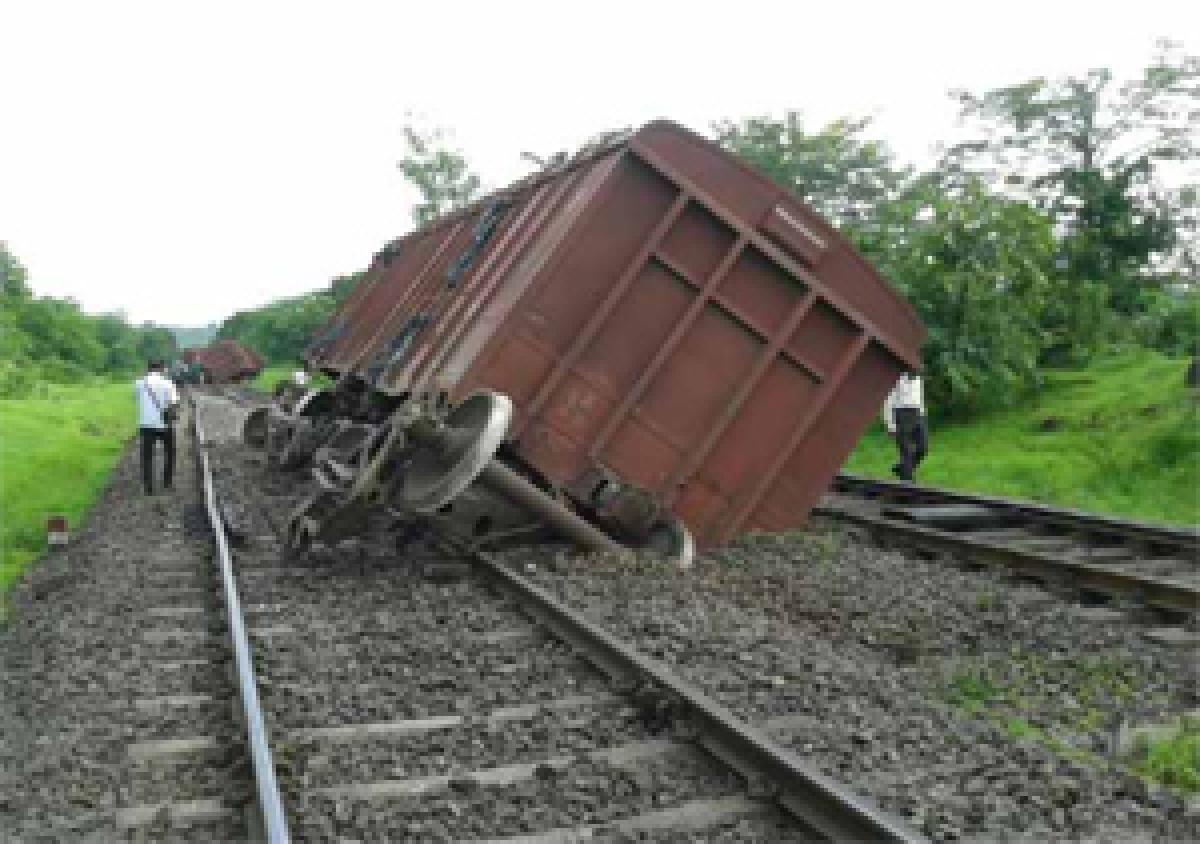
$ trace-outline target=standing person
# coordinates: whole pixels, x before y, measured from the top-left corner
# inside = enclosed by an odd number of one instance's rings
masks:
[[[144,488],[146,495],[153,495],[153,476],[154,446],[157,441],[162,441],[164,448],[163,489],[171,489],[175,458],[175,433],[172,425],[174,412],[179,401],[179,393],[174,384],[163,375],[163,361],[154,360],[149,363],[146,375],[135,381],[135,394],[141,443],[141,458]]]
[[[893,466],[892,472],[903,480],[909,482],[913,481],[916,468],[927,454],[928,446],[928,437],[921,377],[909,371],[904,371],[885,401],[883,415],[889,435],[895,439],[899,450],[900,462]]]
[[[309,365],[306,361],[302,363],[302,368],[293,372],[292,379],[293,383],[298,387],[305,388],[308,386],[310,378],[309,371]]]

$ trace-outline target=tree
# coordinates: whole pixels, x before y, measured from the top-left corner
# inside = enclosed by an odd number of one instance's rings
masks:
[[[16,299],[27,299],[31,295],[27,283],[27,272],[16,256],[11,253],[4,241],[0,241],[0,294]]]
[[[329,288],[329,292],[335,303],[340,304],[349,296],[365,276],[365,272],[360,271],[351,274],[338,276],[333,279]]]
[[[103,366],[105,370],[114,372],[133,371],[146,362],[138,352],[136,333],[130,331],[130,326],[119,316],[112,313],[95,317],[94,328],[98,340],[104,350],[105,359]]]
[[[1165,270],[1198,266],[1195,237],[1195,186],[1167,187],[1161,178],[1163,170],[1200,153],[1196,127],[1200,118],[1200,57],[1179,54],[1177,45],[1162,40],[1154,60],[1141,76],[1116,87],[1111,71],[1103,69],[1058,80],[1038,78],[979,94],[956,92],[964,121],[976,137],[951,147],[942,163],[945,170],[980,176],[1034,202],[1053,217],[1059,236],[1059,263],[1064,274],[1073,280],[1105,282],[1110,288],[1112,305],[1124,314],[1136,310],[1145,276]]]
[[[713,125],[717,142],[757,170],[803,199],[829,220],[842,227],[851,227],[870,219],[879,203],[895,195],[910,174],[907,169],[898,167],[887,144],[862,137],[870,125],[870,118],[844,118],[832,122],[813,133],[805,130],[800,112],[788,111],[782,117],[758,116],[737,122],[725,121]]]
[[[136,345],[141,361],[160,360],[168,362],[174,359],[178,353],[178,349],[174,333],[169,328],[158,326],[150,322],[144,322],[137,331],[137,341]]]
[[[1047,272],[1055,246],[1048,218],[1026,203],[994,196],[978,178],[950,187],[933,174],[917,179],[901,196],[877,206],[875,224],[855,231],[859,247],[913,304],[930,333],[923,355],[927,368],[931,410],[940,415],[961,416],[985,408],[1008,404],[1037,384],[1039,356],[1047,339],[1043,327],[1047,307],[1056,297],[1055,281]]]
[[[976,176],[946,180],[936,173],[918,175],[896,165],[886,144],[864,138],[868,120],[837,120],[813,134],[806,132],[796,111],[781,118],[759,117],[715,126],[719,142],[761,172],[793,192],[836,223],[913,304],[930,333],[924,352],[931,406],[938,415],[965,415],[983,407],[1008,404],[1036,384],[1039,356],[1053,335],[1044,329],[1051,304],[1061,292],[1050,273],[1054,244],[1050,220],[1030,204],[997,196]]]
[[[355,273],[350,275],[336,277],[326,289],[275,301],[259,308],[238,312],[224,321],[217,332],[217,337],[235,339],[256,351],[270,361],[279,363],[294,362],[302,357],[305,349],[315,333],[325,324],[334,310],[352,291],[364,274]]]
[[[40,382],[69,382],[95,375],[129,375],[151,358],[171,359],[176,351],[173,336],[169,330],[149,323],[133,328],[118,314],[92,316],[84,313],[74,300],[34,296],[28,287],[26,270],[4,244],[0,242],[0,337],[0,397],[26,396]]]
[[[420,130],[407,124],[403,129],[406,151],[398,163],[401,172],[417,191],[421,198],[412,211],[414,223],[421,227],[449,212],[467,205],[479,192],[481,183],[478,175],[471,171],[461,152],[448,146],[449,132],[439,128]]]

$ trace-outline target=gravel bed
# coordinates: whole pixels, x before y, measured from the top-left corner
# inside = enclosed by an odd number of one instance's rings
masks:
[[[266,675],[262,694],[264,705],[280,723],[292,726],[328,726],[347,723],[364,723],[470,712],[588,694],[599,694],[607,691],[606,683],[594,675],[543,671],[532,668],[520,673],[482,675],[475,684],[461,676],[447,672],[421,677],[415,683],[403,681],[357,683],[342,675],[332,683],[319,676],[305,676],[303,684],[291,684],[276,679],[274,670]]]
[[[427,579],[413,565],[418,560],[446,560],[434,546],[395,550],[382,517],[362,539],[331,551],[290,558],[270,536],[308,489],[307,473],[271,474],[259,457],[228,438],[209,445],[219,495],[228,500],[236,522],[248,538],[238,558],[239,589],[252,617],[251,628],[289,627],[291,634],[252,637],[262,698],[276,746],[280,780],[297,838],[419,841],[498,836],[601,823],[702,798],[745,793],[741,781],[710,761],[644,758],[623,767],[587,756],[601,749],[667,737],[635,709],[593,707],[584,712],[542,713],[535,720],[491,722],[478,718],[502,708],[612,692],[605,680],[564,646],[536,632],[508,600],[470,577],[446,583]],[[455,715],[468,716],[470,726],[366,741],[303,738],[292,730]],[[383,799],[321,795],[316,789],[432,775],[454,776],[452,787],[419,796]],[[566,769],[544,768],[532,780],[487,787],[467,777],[470,772],[561,757],[573,760]],[[789,825],[779,817],[718,824],[714,840],[803,840],[775,833]],[[511,641],[486,641],[496,631],[531,631],[532,635]],[[237,426],[205,423],[206,432],[235,437]],[[692,834],[673,839],[669,830],[655,834],[658,840],[705,840]],[[218,400],[210,400],[202,412],[219,414]]]
[[[690,572],[675,572],[646,557],[572,559],[549,550],[511,552],[509,562],[602,625],[664,662],[751,722],[788,713],[804,716],[777,737],[821,768],[938,839],[999,839],[1198,840],[1200,815],[1176,795],[1135,778],[1109,756],[1117,723],[1161,718],[1196,707],[1196,653],[1152,644],[1134,620],[1119,615],[1095,621],[1093,612],[1071,607],[1042,590],[871,547],[847,532],[832,531],[749,539],[706,557]]]
[[[249,794],[250,782],[240,762],[241,741],[228,699],[231,692],[222,661],[228,656],[220,641],[221,627],[213,594],[211,542],[196,486],[191,447],[180,427],[175,489],[149,497],[142,494],[136,441],[125,451],[84,525],[73,525],[70,546],[47,554],[31,568],[12,592],[12,609],[0,633],[0,840],[114,840],[122,836],[115,827],[118,810],[154,802],[214,797],[240,806]],[[136,761],[128,749],[138,742],[212,735],[223,744],[217,758],[201,754]],[[240,811],[235,818],[191,830],[177,828],[164,816],[139,833],[174,840],[236,840],[246,835]],[[166,696],[206,694],[218,699],[209,705],[146,707],[146,701]],[[217,642],[156,641],[154,632],[189,631],[211,633]],[[165,617],[147,611],[171,607],[196,607],[201,612]],[[201,591],[181,592],[180,585],[190,585]]]
[[[548,659],[541,650],[500,654],[477,652],[471,658],[456,662],[450,659],[452,652],[446,652],[447,660],[400,663],[341,657],[335,652],[329,655],[333,661],[327,661],[318,653],[299,651],[286,654],[276,652],[262,656],[257,662],[273,683],[303,683],[309,685],[323,685],[335,689],[361,685],[398,686],[423,698],[452,699],[459,697],[478,697],[482,689],[533,688],[542,685],[560,687],[579,684],[589,667],[573,655],[551,652]]]
[[[327,840],[361,836],[373,840],[405,840],[428,841],[497,838],[583,824],[605,824],[640,812],[653,811],[692,800],[722,796],[738,790],[736,776],[716,771],[709,763],[675,757],[661,765],[642,765],[632,770],[600,762],[581,761],[564,771],[548,767],[539,768],[532,778],[502,787],[483,786],[470,779],[455,780],[447,790],[419,796],[374,801],[310,794],[305,796],[300,821],[296,826],[297,835]]]
[[[781,814],[772,813],[766,817],[750,817],[728,820],[706,827],[702,831],[690,830],[661,830],[626,833],[615,832],[597,835],[597,840],[619,844],[629,842],[661,844],[739,844],[762,844],[766,842],[803,842],[807,844],[826,841],[825,839],[797,828],[796,824]]]
[[[505,764],[529,763],[557,757],[569,757],[644,739],[647,731],[636,708],[611,706],[582,709],[564,713],[545,713],[532,720],[474,724],[464,729],[432,730],[406,736],[372,738],[370,742],[336,743],[315,739],[292,744],[291,775],[307,787],[442,775],[486,768],[503,759]]]
[[[106,698],[104,705],[98,705],[94,698],[79,700],[69,712],[60,709],[38,717],[40,736],[51,735],[61,744],[83,744],[90,755],[99,758],[114,759],[124,753],[130,742],[196,735],[216,735],[230,731],[229,702],[227,698],[216,697],[210,702],[186,706],[144,706],[126,698]],[[30,741],[38,745],[40,754],[53,745],[46,743],[37,744],[37,738]],[[191,695],[202,694],[188,688],[179,694]],[[228,683],[220,691],[228,694]],[[154,692],[161,696],[161,689]]]
[[[35,684],[21,699],[11,701],[11,713],[46,719],[57,701],[70,698],[75,707],[88,706],[99,712],[106,712],[135,698],[191,692],[229,691],[228,681],[223,676],[220,665],[197,657],[195,647],[186,651],[186,657],[195,660],[196,664],[185,663],[169,667],[162,664],[173,652],[160,646],[107,650],[76,670],[64,673],[61,659],[50,665],[40,665],[24,674]],[[146,666],[142,670],[130,672],[130,665]],[[223,658],[225,652],[214,649]],[[78,709],[72,709],[72,718]]]
[[[372,596],[356,602],[354,615],[347,617],[334,615],[345,610],[346,600],[358,593],[349,589],[340,601],[331,600],[328,593],[309,583],[298,583],[290,590],[260,591],[266,584],[254,583],[255,607],[271,606],[270,610],[249,613],[256,627],[284,623],[295,628],[299,634],[327,641],[332,640],[386,638],[419,627],[424,630],[479,635],[496,631],[529,627],[527,619],[511,605],[484,604],[479,606],[462,606],[461,601],[477,600],[478,586],[468,583],[458,586],[452,591],[415,584],[391,606],[368,581],[359,587],[373,591]],[[268,603],[261,599],[270,595],[279,595]]]

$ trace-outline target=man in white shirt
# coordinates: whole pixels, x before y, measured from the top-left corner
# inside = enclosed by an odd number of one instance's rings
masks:
[[[141,442],[141,459],[145,494],[153,495],[153,472],[154,448],[156,441],[162,441],[164,446],[163,488],[170,489],[172,485],[175,457],[175,443],[174,430],[165,417],[164,412],[179,403],[178,388],[162,374],[164,369],[162,361],[151,361],[144,377],[135,381],[134,388]]]
[[[893,474],[908,482],[913,481],[916,468],[926,455],[929,447],[921,378],[910,371],[904,371],[884,403],[883,416],[888,432],[896,441],[901,461],[892,468]]]

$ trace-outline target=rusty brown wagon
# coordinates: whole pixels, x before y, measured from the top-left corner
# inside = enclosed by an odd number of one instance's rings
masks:
[[[919,370],[924,331],[912,309],[834,228],[803,203],[704,138],[661,120],[596,144],[556,167],[524,180],[391,243],[376,256],[364,280],[316,336],[306,354],[310,363],[337,379],[336,389],[297,398],[269,427],[261,413],[248,428],[248,438],[265,444],[268,427],[280,433],[273,448],[295,466],[314,458],[324,491],[295,515],[294,528],[304,541],[351,532],[366,503],[439,513],[482,537],[545,522],[584,544],[656,545],[714,547],[750,530],[774,531],[800,526],[854,446],[902,369]]]
[[[184,349],[182,360],[189,365],[198,363],[203,369],[210,383],[232,383],[252,378],[264,368],[264,361],[258,354],[237,341],[228,338],[219,340],[205,347]]]

